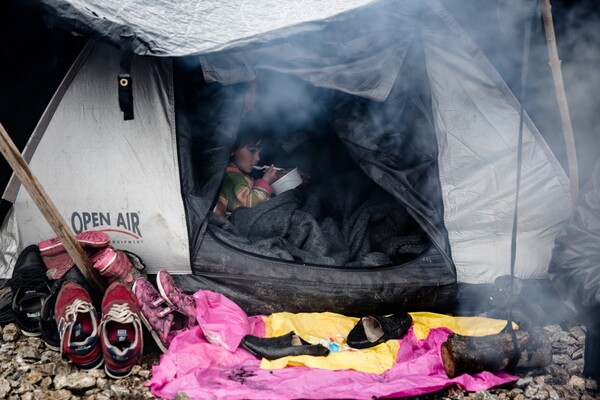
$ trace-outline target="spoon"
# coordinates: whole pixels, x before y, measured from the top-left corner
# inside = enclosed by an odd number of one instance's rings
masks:
[[[270,167],[270,165],[264,165],[260,166],[253,166],[253,168],[258,170],[262,170],[266,169]],[[284,168],[276,167],[274,167],[274,169],[280,171],[284,170]]]

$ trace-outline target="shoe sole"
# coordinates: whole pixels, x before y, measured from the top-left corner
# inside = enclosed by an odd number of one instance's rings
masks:
[[[111,373],[110,369],[108,368],[106,364],[105,363],[104,367],[106,374],[110,377],[114,379],[120,379],[125,378],[131,375],[133,370],[133,368],[130,369],[126,374],[122,375],[115,374]]]
[[[24,336],[31,337],[37,337],[41,336],[41,332],[34,332],[26,331],[22,329],[21,330],[21,331]]]
[[[44,342],[45,345],[48,349],[59,352],[60,350],[60,346],[56,346],[52,345],[47,342]]]
[[[165,347],[157,333],[152,328],[150,323],[145,316],[141,310],[139,314],[141,319],[145,326],[152,336],[154,340],[160,349],[163,353],[167,353],[168,351],[169,350]],[[135,295],[135,289],[137,281],[133,283],[132,290]]]

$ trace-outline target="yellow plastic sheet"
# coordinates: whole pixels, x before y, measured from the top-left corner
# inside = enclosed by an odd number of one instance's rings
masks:
[[[416,338],[420,340],[427,338],[430,329],[444,327],[449,329],[455,333],[466,336],[482,336],[496,334],[500,332],[506,325],[507,321],[482,317],[456,317],[440,314],[424,312],[409,313],[413,319],[413,330]],[[518,329],[517,325],[513,322],[513,329]]]
[[[343,351],[332,353],[325,357],[301,356],[285,357],[271,361],[263,359],[261,363],[261,369],[280,369],[289,366],[305,365],[309,367],[334,370],[353,369],[359,371],[379,374],[389,369],[394,365],[399,347],[399,341],[391,340],[372,348],[360,350]],[[327,312],[323,313],[277,313],[265,318],[266,330],[266,336],[271,337],[283,335],[294,330],[298,335],[308,342],[315,344],[322,340],[330,338],[340,338],[345,339],[359,319],[332,313]],[[344,340],[341,345],[346,345]]]
[[[351,369],[359,371],[379,374],[389,369],[394,365],[400,345],[399,340],[391,340],[372,348],[360,350],[354,349],[332,353],[325,357],[301,356],[285,357],[271,361],[263,359],[260,367],[264,369],[279,369],[289,366],[296,366],[303,365],[308,367],[335,370],[342,370]],[[280,336],[293,331],[309,343],[315,344],[330,338],[344,341],[338,343],[344,346],[346,336],[360,319],[333,313],[276,313],[264,318],[266,326],[266,337]],[[413,320],[413,328],[416,338],[421,340],[426,338],[430,329],[442,327],[446,327],[458,334],[469,336],[481,336],[499,333],[505,326],[507,321],[480,317],[455,317],[439,314],[424,312],[410,313]]]

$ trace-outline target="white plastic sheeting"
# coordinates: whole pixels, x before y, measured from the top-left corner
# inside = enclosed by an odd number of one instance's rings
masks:
[[[172,273],[190,273],[188,243],[184,209],[181,197],[175,140],[171,61],[138,57],[132,60],[133,91],[135,119],[125,122],[118,103],[117,80],[120,63],[120,51],[107,46],[89,45],[94,47],[76,73],[72,82],[62,82],[68,86],[46,129],[37,129],[36,134],[43,136],[32,139],[29,144],[39,142],[30,162],[30,167],[75,234],[90,229],[106,231],[114,248],[130,250],[146,261],[149,273],[156,273],[161,267],[168,267]],[[22,247],[56,236],[25,190],[21,187],[14,205],[14,217],[17,221]]]
[[[444,205],[444,218],[459,283],[491,283],[497,276],[511,274],[511,242],[516,196],[518,141],[520,118],[518,104],[511,94],[481,68],[465,47],[456,45],[456,41],[439,35],[424,34],[426,51],[426,61],[432,95],[433,111],[439,150],[438,158]],[[523,155],[518,214],[517,246],[515,268],[515,276],[523,278],[539,278],[546,277],[556,234],[569,214],[570,202],[568,178],[535,127],[525,114],[523,130]]]
[[[330,0],[268,0],[258,1],[236,0],[163,0],[159,2],[142,0],[27,0],[34,5],[42,4],[45,10],[58,16],[62,23],[72,24],[71,29],[86,33],[94,37],[119,43],[122,27],[135,36],[131,50],[140,55],[171,56],[178,56],[209,53],[251,43],[262,42],[278,37],[278,30],[285,28],[285,36],[295,31],[308,31],[312,29],[311,22],[316,22],[318,27],[323,20],[349,10],[369,4],[373,0],[346,0],[342,1]]]

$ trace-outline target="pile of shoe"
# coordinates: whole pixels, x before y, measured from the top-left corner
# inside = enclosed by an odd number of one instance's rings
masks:
[[[373,347],[392,339],[400,339],[405,336],[412,324],[412,317],[405,311],[387,316],[368,316],[361,318],[349,333],[346,339],[347,346],[356,349],[365,349]],[[313,344],[304,340],[293,331],[283,335],[267,338],[263,338],[251,335],[246,335],[241,342],[242,347],[257,357],[272,360],[288,356],[308,355],[313,356],[326,356],[331,352],[329,348],[320,343]]]
[[[126,376],[141,353],[142,343],[141,327],[138,304],[129,287],[134,278],[142,275],[144,266],[140,259],[131,253],[113,249],[109,244],[109,237],[102,231],[88,231],[75,236],[92,261],[94,266],[110,285],[104,295],[90,296],[91,288],[85,278],[78,269],[59,238],[50,239],[28,247],[21,252],[14,268],[11,281],[12,299],[12,310],[17,324],[26,336],[40,336],[49,348],[65,353],[73,363],[84,369],[97,368],[105,360],[107,373],[114,377]],[[102,321],[98,322],[96,308],[102,306]]]
[[[183,292],[176,284],[173,278],[166,269],[161,269],[156,276],[156,288],[144,277],[137,278],[132,287],[140,307],[142,320],[155,341],[162,352],[166,353],[171,342],[176,335],[198,324],[196,317],[196,309],[195,302],[192,296]]]
[[[93,369],[99,367],[104,362],[107,375],[114,378],[122,378],[128,376],[141,355],[143,350],[143,336],[138,304],[128,285],[121,281],[115,281],[107,288],[102,301],[100,322],[90,294],[77,282],[69,281],[62,286],[57,298],[55,319],[57,324],[61,342],[60,347],[61,353],[66,354],[72,363],[83,369]]]

